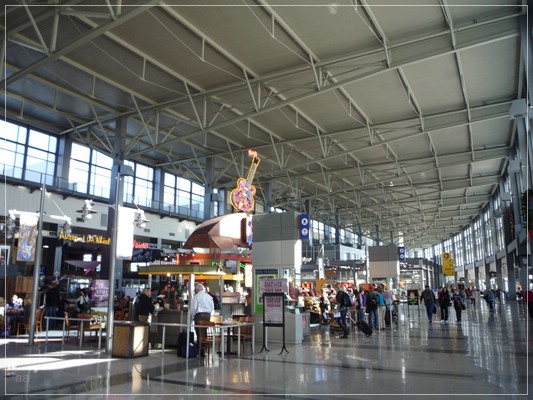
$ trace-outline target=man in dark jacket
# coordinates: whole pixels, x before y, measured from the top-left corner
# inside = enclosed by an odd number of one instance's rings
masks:
[[[347,313],[348,308],[347,303],[345,299],[348,295],[340,285],[338,284],[336,288],[337,292],[336,297],[337,309],[336,311],[340,313],[340,316],[336,318],[337,324],[344,330],[344,335],[339,337],[344,339],[348,337],[349,329],[346,323]]]
[[[138,296],[135,301],[137,304],[137,315],[136,320],[143,322],[148,322],[148,316],[154,312],[155,308],[151,296],[150,298],[151,293],[151,289],[147,288]]]
[[[429,285],[426,285],[425,288],[420,297],[421,300],[424,301],[429,322],[430,323],[432,323],[432,320],[434,312],[436,311],[435,306],[436,308],[436,297],[433,291],[431,290]]]
[[[46,293],[45,305],[46,307],[46,317],[57,317],[58,310],[60,298],[60,292],[58,286],[58,281],[54,280],[48,286]],[[57,322],[55,319],[49,319],[49,329],[55,329]]]

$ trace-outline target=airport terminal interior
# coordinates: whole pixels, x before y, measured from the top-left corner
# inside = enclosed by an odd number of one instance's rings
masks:
[[[519,399],[532,397],[533,221],[532,54],[531,5],[525,0],[239,0],[16,0],[0,7],[1,49],[0,150],[0,303],[1,393],[5,399],[192,397],[227,398],[376,399],[401,398]],[[370,320],[366,300],[349,307],[345,336],[339,327],[342,291],[372,293],[376,287],[381,294],[380,325],[368,337],[358,320]],[[442,320],[440,302],[431,321],[421,295],[427,285],[439,299],[444,286],[455,292],[448,320]],[[188,314],[197,290],[211,293],[213,310]],[[189,346],[186,333],[197,339]]]
[[[5,382],[9,399],[43,399],[57,397],[90,399],[111,398],[145,398],[149,396],[172,396],[179,399],[197,396],[212,398],[294,398],[309,399],[340,398],[363,399],[431,397],[437,399],[451,398],[470,399],[526,399],[532,388],[530,350],[533,344],[530,333],[533,319],[527,317],[525,308],[514,303],[497,304],[494,312],[490,312],[486,304],[478,301],[475,306],[468,305],[460,325],[456,324],[453,310],[448,324],[441,324],[438,318],[430,325],[423,311],[414,306],[409,310],[401,310],[398,324],[367,337],[353,328],[347,340],[342,340],[325,325],[313,327],[308,338],[300,345],[287,345],[284,351],[281,343],[268,343],[266,352],[257,342],[254,354],[248,345],[241,357],[222,358],[218,355],[186,359],[177,357],[175,349],[151,349],[148,356],[134,359],[112,358],[97,350],[96,346],[79,348],[75,343],[67,343],[50,337],[47,343],[41,340],[29,348],[25,338],[10,339],[6,347]]]

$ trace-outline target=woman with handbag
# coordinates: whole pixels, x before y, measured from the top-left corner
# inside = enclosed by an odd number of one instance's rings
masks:
[[[456,324],[461,324],[461,316],[462,312],[466,307],[464,303],[465,299],[465,294],[457,289],[454,289],[451,298],[456,314],[457,320]]]

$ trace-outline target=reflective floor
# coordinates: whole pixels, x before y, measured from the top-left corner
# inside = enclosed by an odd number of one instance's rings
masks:
[[[315,326],[302,345],[287,345],[288,352],[281,353],[282,344],[268,344],[269,352],[259,352],[263,344],[258,342],[254,356],[250,351],[241,357],[183,359],[177,357],[175,348],[163,353],[159,350],[151,350],[149,356],[129,359],[113,359],[93,346],[81,349],[73,342],[66,344],[59,340],[38,341],[30,347],[25,339],[8,339],[1,342],[5,351],[3,363],[4,376],[1,391],[8,399],[61,397],[90,399],[113,398],[140,398],[147,395],[170,395],[180,398],[227,396],[245,398],[292,398],[315,399],[349,397],[353,399],[373,399],[430,394],[432,399],[448,397],[486,399],[498,394],[498,399],[523,399],[531,392],[531,364],[528,350],[532,348],[531,329],[533,322],[516,303],[499,305],[495,312],[489,312],[485,304],[478,303],[475,307],[468,306],[461,325],[455,325],[455,313],[451,308],[449,325],[441,324],[437,318],[430,325],[422,307],[419,314],[416,307],[403,306],[398,327],[377,332],[369,338],[353,329],[348,339],[340,339],[325,326]]]

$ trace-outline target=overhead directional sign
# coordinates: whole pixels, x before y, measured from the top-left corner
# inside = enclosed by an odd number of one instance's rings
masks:
[[[404,246],[399,246],[398,249],[398,258],[400,262],[404,262],[406,261],[405,254],[405,250]]]
[[[308,240],[310,235],[309,234],[310,223],[309,214],[301,214],[299,218],[299,225],[300,239],[303,240]]]
[[[450,252],[445,252],[442,254],[443,274],[443,275],[448,276],[452,276],[455,274],[455,270],[454,263]]]

